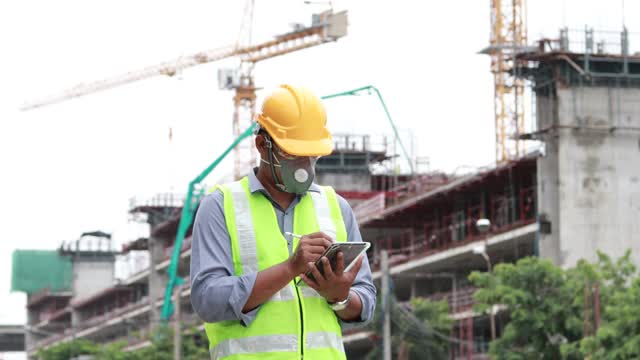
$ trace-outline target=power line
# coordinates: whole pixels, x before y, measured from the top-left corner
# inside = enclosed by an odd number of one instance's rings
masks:
[[[392,314],[391,319],[398,327],[402,329],[404,334],[415,335],[426,337],[433,335],[448,342],[458,344],[484,344],[482,342],[471,340],[463,340],[452,337],[437,330],[430,325],[428,321],[422,321],[415,316],[411,311],[407,309],[397,302],[394,296],[391,300],[392,308]],[[412,327],[417,329],[416,333],[409,331]],[[423,338],[417,338],[421,340]]]

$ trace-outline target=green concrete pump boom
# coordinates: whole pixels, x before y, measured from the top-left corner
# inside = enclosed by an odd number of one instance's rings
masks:
[[[394,122],[393,121],[387,107],[379,90],[375,86],[369,85],[352,90],[325,96],[323,96],[322,99],[329,99],[344,96],[353,96],[365,92],[370,95],[373,91],[376,94],[385,112],[387,118],[393,130],[395,137],[395,141],[397,141],[400,145],[407,161],[411,175],[414,172],[413,163],[406,149],[399,136],[399,134]]]
[[[175,286],[183,284],[184,280],[177,276],[177,271],[180,255],[183,240],[192,222],[199,200],[203,194],[202,190],[195,194],[195,187],[206,178],[206,177],[229,153],[229,152],[243,140],[251,135],[255,127],[255,123],[251,123],[253,124],[241,134],[219,157],[195,178],[189,184],[177,232],[168,273],[169,277],[165,292],[163,305],[161,315],[161,320],[166,323],[173,312],[173,304],[171,298]]]
[[[195,190],[197,185],[205,179],[229,153],[238,144],[253,133],[256,124],[254,122],[250,127],[243,132],[218,158],[196,177],[190,182],[183,207],[172,254],[170,265],[168,269],[168,281],[165,291],[164,300],[161,315],[161,319],[165,324],[169,319],[173,312],[172,294],[175,286],[185,283],[183,279],[177,276],[177,270],[183,241],[188,229],[192,223],[198,203],[203,194],[201,189],[197,194]],[[413,164],[400,138],[397,130],[384,101],[379,91],[375,86],[367,86],[344,92],[323,96],[322,99],[329,99],[344,96],[354,96],[366,91],[368,95],[375,92],[382,105],[391,126],[395,135],[395,140],[399,142],[410,167],[411,173],[413,173]]]

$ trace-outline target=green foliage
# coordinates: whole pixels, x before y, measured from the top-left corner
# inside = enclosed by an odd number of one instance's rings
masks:
[[[625,359],[640,357],[640,278],[633,279],[637,271],[628,252],[615,262],[603,253],[598,253],[598,262],[594,264],[581,260],[574,268],[563,270],[547,260],[536,258],[524,258],[513,264],[501,264],[496,266],[492,274],[475,272],[470,275],[471,282],[480,289],[475,294],[476,303],[475,310],[482,312],[494,305],[504,305],[511,317],[500,338],[491,343],[490,354],[495,359]],[[596,333],[584,331],[595,328],[594,298],[596,283],[600,290],[600,326]]]
[[[560,342],[551,340],[556,338],[558,333],[573,341],[580,338],[580,329],[573,328],[575,313],[572,307],[566,305],[572,302],[571,294],[565,286],[566,279],[563,271],[549,261],[536,258],[524,258],[516,264],[501,264],[495,267],[493,274],[474,272],[469,279],[480,288],[475,295],[478,305],[476,311],[485,311],[492,305],[503,304],[509,309],[511,320],[505,328],[502,336],[491,344],[490,353],[497,359],[560,359]]]
[[[447,338],[450,333],[453,322],[449,315],[449,310],[447,301],[432,301],[421,298],[413,298],[409,305],[397,303],[395,300],[391,300],[390,309],[392,321],[391,327],[392,341],[392,358],[415,360],[422,359],[448,359],[450,342]],[[372,324],[378,338],[382,338],[383,316],[383,307],[379,303],[376,316]],[[380,359],[382,355],[382,346],[376,346],[368,355],[368,360]]]
[[[96,354],[98,350],[98,346],[86,339],[78,339],[73,341],[62,343],[45,350],[40,350],[37,355],[38,359],[43,360],[66,360],[79,355],[92,355]]]
[[[93,355],[95,360],[173,360],[173,329],[166,327],[159,327],[151,336],[151,345],[142,349],[136,351],[128,352],[122,351],[127,342],[122,341],[103,346],[84,339],[79,339],[57,345],[45,350],[39,351],[37,357],[41,360],[66,360],[79,355]],[[182,343],[182,351],[183,359],[188,360],[194,360],[209,359],[209,354],[206,339],[202,341],[204,334],[194,327],[192,327],[183,332]]]

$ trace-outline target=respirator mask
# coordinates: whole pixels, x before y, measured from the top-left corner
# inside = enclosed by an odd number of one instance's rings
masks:
[[[310,187],[315,177],[315,165],[318,157],[298,156],[289,155],[277,147],[269,136],[265,134],[265,141],[267,148],[269,157],[269,161],[261,159],[262,162],[270,165],[271,173],[277,188],[282,191],[295,194],[304,194]],[[275,170],[276,167],[280,168],[281,179],[278,179]]]

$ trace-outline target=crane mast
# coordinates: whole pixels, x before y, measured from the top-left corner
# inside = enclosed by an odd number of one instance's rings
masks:
[[[525,0],[491,0],[491,29],[490,46],[482,52],[491,55],[491,71],[494,77],[495,147],[497,163],[501,163],[524,155],[524,142],[518,139],[518,135],[525,132],[524,83],[522,79],[516,77],[513,72],[515,68],[515,54],[527,46],[526,6]]]

